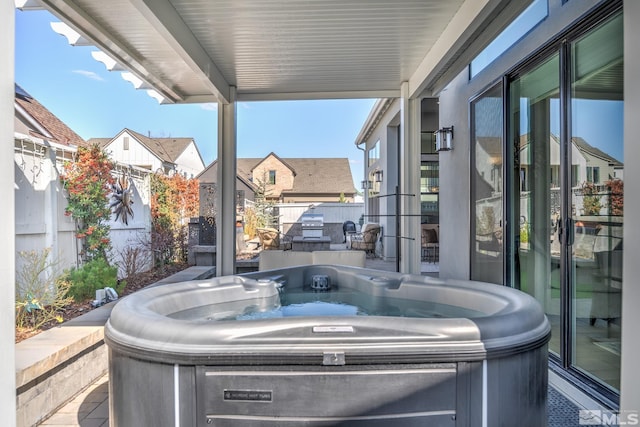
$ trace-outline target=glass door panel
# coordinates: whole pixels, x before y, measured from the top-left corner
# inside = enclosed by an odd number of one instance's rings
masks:
[[[571,134],[572,182],[576,184],[572,189],[572,210],[573,236],[571,270],[573,310],[572,317],[572,365],[615,389],[619,389],[620,369],[620,343],[622,282],[623,220],[623,36],[622,14],[619,14],[571,44]]]
[[[472,152],[471,190],[472,194],[471,215],[472,238],[471,245],[471,279],[499,284],[503,284],[503,273],[504,253],[502,220],[503,216],[503,149],[503,108],[502,85],[498,85],[480,96],[471,106],[473,139]]]
[[[552,324],[552,337],[549,350],[560,354],[560,342],[561,310],[560,249],[557,232],[558,213],[560,208],[560,196],[558,184],[554,178],[560,166],[560,147],[558,133],[560,120],[559,111],[559,55],[556,54],[531,70],[511,81],[510,86],[509,132],[511,144],[508,148],[512,160],[509,172],[512,182],[508,222],[513,240],[512,252],[514,257],[511,276],[515,286],[535,297],[543,306]]]

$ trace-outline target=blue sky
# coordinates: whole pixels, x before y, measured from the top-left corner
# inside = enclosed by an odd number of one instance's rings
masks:
[[[206,165],[217,157],[217,109],[216,104],[160,105],[143,90],[135,90],[132,85],[121,78],[120,72],[108,72],[103,64],[93,60],[91,53],[96,47],[71,47],[65,38],[51,30],[50,23],[59,19],[45,11],[16,11],[16,82],[84,139],[114,136],[125,127],[152,137],[192,137],[196,142]],[[346,157],[350,159],[354,182],[359,182],[363,175],[363,153],[355,147],[354,142],[375,100],[357,100],[296,101],[280,102],[238,102],[238,127],[237,131],[238,157],[263,157],[272,151],[281,157]]]

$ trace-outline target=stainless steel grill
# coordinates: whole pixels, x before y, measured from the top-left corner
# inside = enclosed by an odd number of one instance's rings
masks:
[[[302,232],[302,236],[304,239],[311,238],[319,238],[323,236],[323,225],[324,223],[322,214],[303,214],[301,217]]]

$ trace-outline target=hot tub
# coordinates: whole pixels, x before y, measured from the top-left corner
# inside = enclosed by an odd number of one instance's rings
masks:
[[[547,354],[550,326],[539,304],[532,297],[510,288],[478,282],[446,280],[359,268],[313,265],[173,284],[146,289],[125,298],[115,306],[104,330],[110,358],[110,418],[112,427],[147,426],[356,426],[360,427],[395,426],[487,426],[512,425],[537,427],[546,425]]]

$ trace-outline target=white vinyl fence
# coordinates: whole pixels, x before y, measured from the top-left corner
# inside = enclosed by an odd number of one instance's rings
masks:
[[[63,146],[29,136],[17,134],[14,141],[15,151],[15,207],[16,251],[34,251],[39,252],[47,248],[51,249],[51,262],[57,262],[60,270],[78,266],[78,255],[80,251],[80,242],[75,236],[75,224],[73,218],[64,214],[67,203],[59,177],[65,161],[73,160],[76,152],[75,147]],[[126,173],[130,180],[134,195],[132,208],[135,213],[128,225],[110,220],[112,246],[111,263],[119,264],[122,276],[121,255],[129,249],[149,240],[151,228],[150,203],[150,171],[118,165],[114,171],[114,177]],[[20,256],[16,256],[16,271],[20,271],[23,262]]]

